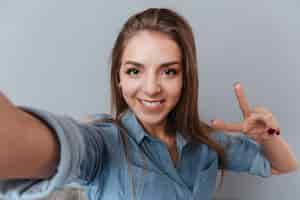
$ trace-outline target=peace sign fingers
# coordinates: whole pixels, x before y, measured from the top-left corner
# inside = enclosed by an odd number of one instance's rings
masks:
[[[257,138],[257,140],[266,139],[265,137],[270,136],[267,134],[273,135],[277,130],[276,134],[278,135],[280,134],[278,122],[270,111],[264,107],[258,107],[250,108],[243,89],[241,84],[238,82],[234,84],[234,90],[241,110],[243,114],[244,119],[240,122],[236,123],[226,123],[222,120],[218,119],[212,120],[211,126],[216,129],[226,132],[242,132],[247,135],[253,138]]]

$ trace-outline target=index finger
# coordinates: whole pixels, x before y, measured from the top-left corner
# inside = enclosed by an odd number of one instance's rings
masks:
[[[242,84],[238,82],[234,84],[235,92],[240,108],[243,114],[243,117],[246,118],[250,115],[250,107],[248,103],[243,89],[241,85]]]

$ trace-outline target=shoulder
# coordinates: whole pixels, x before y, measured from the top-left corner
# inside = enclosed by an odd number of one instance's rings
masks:
[[[108,139],[115,140],[118,135],[118,128],[114,121],[113,117],[111,114],[105,113],[97,113],[93,114],[90,114],[85,116],[81,121],[82,123],[87,124],[87,125],[97,129],[101,132],[104,139]]]
[[[89,114],[83,117],[81,120],[83,123],[92,124],[98,121],[108,119],[113,119],[112,115],[108,113],[95,113],[93,114]]]
[[[82,123],[93,126],[98,127],[109,129],[110,128],[114,128],[115,126],[113,118],[111,114],[105,113],[97,113],[93,114],[90,114],[85,116],[81,121]]]

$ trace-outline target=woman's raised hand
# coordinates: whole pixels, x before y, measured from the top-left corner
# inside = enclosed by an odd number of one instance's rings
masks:
[[[211,126],[216,129],[226,132],[236,132],[243,133],[257,142],[257,143],[262,144],[266,140],[270,139],[271,137],[275,137],[280,134],[280,130],[278,122],[270,111],[264,107],[258,107],[250,108],[248,103],[243,89],[241,83],[234,84],[234,89],[241,111],[242,111],[244,120],[240,122],[236,123],[225,123],[223,120],[219,119],[212,120]]]

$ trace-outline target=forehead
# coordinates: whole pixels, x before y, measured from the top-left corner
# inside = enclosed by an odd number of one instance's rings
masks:
[[[122,64],[128,60],[132,60],[147,65],[155,65],[167,62],[174,61],[181,61],[181,52],[179,47],[176,42],[171,39],[165,34],[157,32],[143,31],[138,33],[134,36],[128,41],[123,53],[122,60]]]

